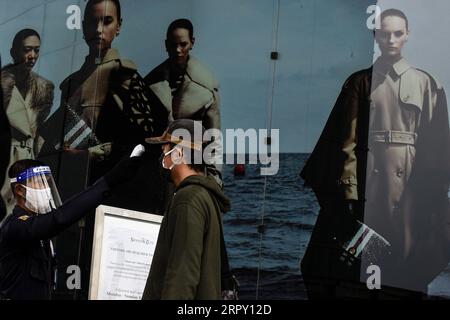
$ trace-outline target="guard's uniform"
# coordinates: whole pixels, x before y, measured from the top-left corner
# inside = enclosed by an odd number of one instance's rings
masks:
[[[60,207],[49,214],[30,214],[20,207],[16,206],[12,214],[5,220],[0,229],[0,299],[26,300],[45,299],[50,299],[52,282],[52,251],[50,239],[81,218],[88,212],[92,210],[105,198],[109,196],[109,187],[106,181],[102,178],[90,188],[69,200]]]

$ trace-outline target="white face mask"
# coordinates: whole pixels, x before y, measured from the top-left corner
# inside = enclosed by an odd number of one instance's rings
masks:
[[[40,214],[45,214],[51,212],[53,208],[56,208],[52,197],[50,188],[40,189],[36,189],[24,186],[26,189],[25,203],[25,207],[34,212]]]
[[[181,162],[181,158],[178,157],[176,160],[174,156],[171,156],[172,161],[172,165],[168,168],[166,168],[164,162],[166,157],[170,155],[170,154],[176,150],[176,148],[173,148],[173,149],[169,151],[163,155],[161,163],[163,168],[168,170],[172,170],[174,166],[180,164]]]

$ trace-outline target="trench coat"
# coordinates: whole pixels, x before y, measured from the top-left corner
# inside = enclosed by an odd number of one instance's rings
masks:
[[[43,143],[39,131],[44,121],[49,114],[53,103],[54,91],[54,86],[52,82],[33,72],[31,72],[29,80],[29,88],[24,98],[15,83],[14,68],[13,64],[3,67],[1,81],[1,87],[3,95],[3,104],[11,133],[8,168],[16,161],[24,159],[35,159]],[[8,213],[11,213],[15,205],[14,197],[10,188],[9,179],[5,173],[1,194],[6,206]]]
[[[173,96],[169,83],[169,75],[170,69],[169,60],[165,61],[150,72],[144,79],[147,84],[160,100],[169,113],[168,120],[170,121],[178,119],[189,119],[201,121],[205,129],[215,128],[220,130],[220,109],[219,84],[207,67],[194,57],[190,55],[181,87],[176,92]]]
[[[407,133],[395,130],[379,130],[380,120],[374,119],[379,112],[384,129],[389,129],[393,122],[404,120],[389,118],[392,114],[377,111],[377,90],[384,80],[380,81],[376,74],[381,70],[376,61],[373,67],[353,74],[345,83],[319,140],[301,173],[306,185],[311,186],[323,208],[328,206],[323,203],[330,199],[340,204],[320,214],[329,218],[319,218],[315,228],[315,234],[310,243],[311,248],[334,235],[345,233],[348,226],[348,213],[341,204],[347,201],[357,202],[362,209],[355,216],[386,237],[393,247],[392,256],[385,259],[384,278],[387,285],[412,290],[423,290],[447,265],[450,260],[449,229],[450,224],[448,192],[450,177],[450,141],[447,104],[444,90],[431,75],[410,65],[403,59],[391,69],[398,86],[394,92],[396,97],[388,111],[397,105],[401,110],[397,115],[407,113],[409,124]],[[310,255],[301,265],[307,274]],[[323,226],[332,222],[334,226]],[[361,274],[366,274],[362,266]],[[324,264],[329,262],[320,259]]]
[[[0,181],[4,181],[7,171],[10,158],[9,156],[9,152],[11,144],[11,131],[9,127],[9,123],[4,107],[3,94],[3,90],[0,90],[0,152]],[[2,197],[0,200],[0,222],[6,214],[6,207]],[[1,56],[0,58],[0,71],[1,69]],[[0,72],[0,78],[1,76],[1,70]]]

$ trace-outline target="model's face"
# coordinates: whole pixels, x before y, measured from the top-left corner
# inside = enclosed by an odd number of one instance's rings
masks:
[[[14,59],[16,64],[20,64],[30,73],[39,58],[39,54],[41,42],[37,36],[29,36],[23,40],[22,46]]]
[[[116,5],[110,1],[106,0],[91,6],[89,12],[86,13],[83,23],[83,28],[85,39],[92,52],[97,53],[102,52],[110,48],[114,39],[120,31],[121,23],[118,18]]]
[[[186,66],[189,55],[189,52],[193,47],[195,39],[190,37],[189,30],[182,28],[174,29],[166,41],[166,49],[168,53],[170,60],[174,63],[180,66]]]
[[[376,30],[376,40],[379,46],[382,56],[393,58],[401,56],[403,48],[408,39],[408,31],[406,26],[406,22],[403,18],[395,16],[386,16],[381,22],[381,28],[378,30]]]

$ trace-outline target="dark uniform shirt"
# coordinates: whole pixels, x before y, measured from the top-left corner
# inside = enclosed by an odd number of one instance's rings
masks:
[[[13,212],[3,223],[0,230],[0,298],[17,300],[22,299],[28,300],[51,299],[51,285],[52,257],[49,239],[55,236],[60,232],[71,225],[100,204],[103,199],[109,195],[109,187],[104,179],[100,179],[97,183],[85,191],[69,200],[56,210],[48,214],[30,214],[22,208],[16,206]]]

